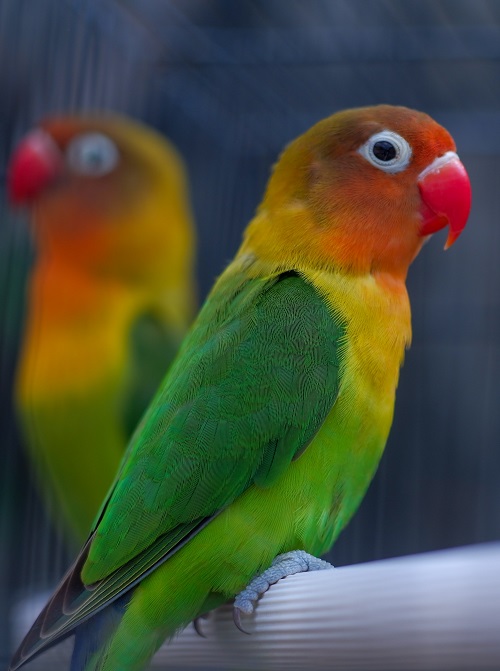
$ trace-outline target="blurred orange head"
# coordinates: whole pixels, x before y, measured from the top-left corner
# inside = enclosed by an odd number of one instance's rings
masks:
[[[87,116],[64,116],[47,119],[21,141],[10,162],[8,177],[8,189],[12,203],[32,207],[34,228],[39,253],[50,252],[52,259],[66,260],[75,266],[81,265],[99,273],[137,276],[165,260],[165,255],[191,260],[192,232],[185,173],[182,161],[170,144],[158,133],[136,122],[121,116],[108,114],[94,114]]]

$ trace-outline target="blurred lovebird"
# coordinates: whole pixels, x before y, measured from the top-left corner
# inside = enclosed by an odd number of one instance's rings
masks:
[[[65,523],[69,538],[81,545],[85,540],[101,504],[115,476],[130,435],[164,375],[192,319],[195,305],[193,274],[194,235],[184,165],[178,153],[160,134],[130,119],[108,114],[63,117],[47,119],[21,141],[11,160],[8,185],[11,202],[31,206],[36,259],[29,286],[26,324],[16,383],[16,400],[26,444],[41,488],[54,515]]]
[[[356,510],[376,469],[390,429],[400,366],[411,336],[410,309],[405,283],[408,268],[429,235],[449,225],[448,247],[464,229],[470,208],[470,182],[449,133],[425,114],[400,107],[382,106],[342,111],[322,121],[289,145],[277,162],[258,212],[247,228],[241,248],[213,288],[160,389],[132,439],[114,485],[82,551],[15,654],[10,669],[15,669],[71,632],[76,634],[71,671],[140,671],[164,640],[211,608],[235,596],[235,622],[240,625],[241,612],[251,614],[256,596],[282,577],[298,571],[330,567],[313,556],[325,553]]]

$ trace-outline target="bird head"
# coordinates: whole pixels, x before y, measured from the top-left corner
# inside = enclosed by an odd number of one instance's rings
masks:
[[[467,173],[457,154],[453,139],[446,130],[427,115],[407,108],[381,105],[343,111],[321,121],[287,147],[276,165],[260,210],[261,215],[272,213],[272,224],[266,232],[276,249],[285,249],[290,259],[299,254],[315,267],[337,268],[354,273],[383,272],[404,278],[410,265],[427,237],[448,226],[449,230],[446,247],[452,246],[464,228],[470,211],[471,189]],[[257,245],[263,233],[260,216],[249,235]]]
[[[22,139],[11,159],[8,172],[8,191],[12,204],[28,206],[33,212],[32,222],[39,251],[50,248],[51,256],[96,269],[101,273],[136,274],[163,262],[168,249],[170,258],[185,258],[192,243],[191,218],[183,163],[176,151],[161,135],[141,124],[123,116],[102,114],[49,117]]]

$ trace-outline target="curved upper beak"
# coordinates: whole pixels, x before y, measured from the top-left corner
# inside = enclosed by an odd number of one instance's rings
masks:
[[[63,165],[63,157],[57,145],[50,135],[41,129],[37,129],[30,132],[19,144],[12,157],[8,167],[7,186],[8,194],[11,202],[16,204],[33,201],[50,183],[54,182],[61,173]]]
[[[455,152],[450,151],[436,159],[426,168],[421,172],[418,178],[418,184],[423,204],[421,211],[422,223],[419,233],[423,236],[429,235],[449,225],[449,232],[445,248],[449,248],[453,244],[465,227],[470,212],[471,202],[471,188],[469,178],[465,169],[458,156]]]

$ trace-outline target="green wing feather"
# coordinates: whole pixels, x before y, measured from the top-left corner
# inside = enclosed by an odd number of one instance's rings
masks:
[[[142,313],[135,319],[129,335],[131,352],[126,395],[123,412],[126,435],[131,436],[174,359],[182,340],[179,330],[175,330],[169,323],[151,310]]]
[[[267,487],[281,474],[297,452],[310,442],[332,406],[338,390],[338,340],[341,333],[325,303],[312,286],[294,273],[269,279],[256,279],[219,285],[205,306],[134,439],[131,453],[123,468],[89,552],[83,579],[93,582],[103,578],[148,547],[163,533],[213,514],[230,503],[252,483]]]
[[[35,624],[21,649],[36,654],[125,592],[164,561],[253,483],[267,488],[309,444],[335,402],[339,386],[339,342],[345,333],[313,286],[294,272],[261,279],[225,272],[208,299],[161,388],[133,437],[114,487],[86,547]]]

